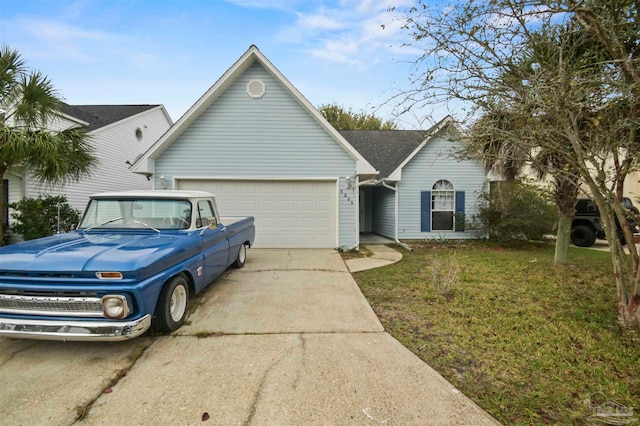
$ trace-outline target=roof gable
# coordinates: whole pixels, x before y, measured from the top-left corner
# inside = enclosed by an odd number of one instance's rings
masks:
[[[336,129],[332,127],[320,113],[275,67],[259,50],[256,46],[252,45],[193,105],[150,149],[133,164],[132,171],[139,173],[153,173],[154,161],[164,152],[206,111],[232,86],[234,82],[248,70],[253,64],[257,63],[263,67],[290,95],[356,163],[357,174],[373,175],[377,173],[374,167],[355,149],[349,143]]]

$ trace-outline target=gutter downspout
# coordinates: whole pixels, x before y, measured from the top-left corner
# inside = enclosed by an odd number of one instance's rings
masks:
[[[398,213],[399,211],[399,204],[397,188],[397,182],[396,186],[392,186],[387,183],[385,178],[382,181],[382,186],[395,192],[395,204],[394,206],[395,210],[394,239],[395,243],[400,246],[409,251],[412,251],[412,248],[398,239],[399,217]]]

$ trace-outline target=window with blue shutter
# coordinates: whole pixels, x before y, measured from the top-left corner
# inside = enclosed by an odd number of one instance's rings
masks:
[[[450,231],[465,232],[465,191],[454,191],[453,185],[448,180],[438,180],[433,186],[431,191],[421,191],[421,232]]]

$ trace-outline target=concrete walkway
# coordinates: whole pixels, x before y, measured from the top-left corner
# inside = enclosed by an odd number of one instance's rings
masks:
[[[364,253],[368,250],[371,254],[364,257],[349,259],[345,261],[350,272],[353,273],[385,266],[398,262],[402,259],[402,254],[395,250],[385,245],[377,244],[367,244],[366,246],[362,246]]]
[[[82,423],[99,425],[116,424],[169,425],[238,425],[496,425],[496,421],[397,341],[386,333],[337,252],[330,250],[250,250],[245,268],[228,272],[204,293],[186,325],[174,335],[158,338],[119,381],[93,403]]]

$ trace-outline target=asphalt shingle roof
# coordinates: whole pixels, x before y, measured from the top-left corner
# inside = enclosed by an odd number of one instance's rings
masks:
[[[376,130],[355,130],[353,131],[341,130],[340,133],[368,162],[380,172],[376,179],[380,180],[389,176],[429,135],[429,131],[401,130],[390,130],[386,131]]]
[[[62,108],[64,113],[89,123],[90,124],[83,129],[89,132],[119,121],[156,107],[161,105],[66,105]]]

